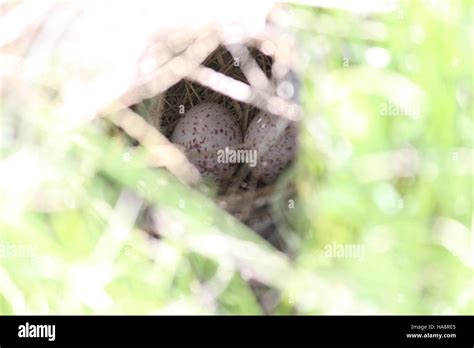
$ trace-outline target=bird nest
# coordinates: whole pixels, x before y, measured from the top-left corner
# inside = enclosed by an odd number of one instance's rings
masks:
[[[217,204],[263,237],[280,250],[288,251],[286,219],[288,208],[294,201],[294,190],[290,177],[284,173],[275,181],[271,183],[264,183],[257,180],[252,174],[247,164],[239,164],[232,176],[223,182],[212,185],[212,191]],[[132,106],[132,109],[143,117],[169,139],[179,121],[190,108],[204,102],[213,102],[224,106],[236,120],[244,135],[250,123],[262,109],[256,105],[240,101],[216,90],[212,86],[206,86],[192,79],[184,78],[170,87],[166,91]],[[250,86],[247,76],[243,71],[238,58],[225,46],[220,46],[202,62],[202,66],[235,80]],[[274,58],[254,47],[242,46],[248,56],[265,76],[270,82],[273,78],[274,68]]]

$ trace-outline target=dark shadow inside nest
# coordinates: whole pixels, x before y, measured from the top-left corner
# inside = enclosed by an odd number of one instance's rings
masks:
[[[287,250],[287,243],[282,231],[277,231],[285,225],[285,212],[277,213],[273,208],[275,196],[276,183],[266,184],[258,181],[252,174],[247,164],[238,164],[231,178],[227,181],[217,186],[217,196],[215,200],[219,206],[231,214],[267,240],[280,250]],[[149,121],[169,139],[170,139],[177,123],[184,115],[186,111],[203,102],[215,102],[225,107],[235,117],[244,135],[249,124],[261,110],[254,106],[246,103],[240,102],[191,80],[183,79],[171,87],[157,99],[153,98],[144,102],[146,110],[141,110],[135,105],[135,110],[142,115],[147,113]],[[202,65],[246,84],[250,84],[241,69],[239,63],[225,47],[220,46],[204,61]],[[273,59],[254,48],[248,46],[248,51],[268,79],[272,78]],[[289,200],[294,198],[294,187],[290,184],[285,186],[279,185],[279,199]],[[156,113],[150,112],[154,108],[156,109]]]
[[[185,79],[183,79],[168,89],[164,94],[160,120],[158,125],[163,134],[169,138],[180,118],[176,115],[184,115],[183,110],[188,110],[192,107],[203,102],[216,102],[230,110],[238,121],[242,131],[245,131],[248,125],[260,110],[255,106],[240,102],[218,92],[212,90],[195,82]],[[203,62],[203,66],[210,68],[236,80],[249,84],[247,79],[236,61],[228,50],[220,46]],[[265,55],[256,49],[250,47],[249,51],[253,58],[264,73],[270,79],[272,75],[272,69],[273,61],[270,56]]]

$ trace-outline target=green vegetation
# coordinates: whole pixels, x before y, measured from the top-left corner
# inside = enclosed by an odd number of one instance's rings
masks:
[[[301,58],[303,123],[298,160],[281,182],[295,181],[298,195],[294,208],[286,211],[283,232],[295,252],[288,257],[224,212],[205,195],[187,187],[166,170],[148,168],[144,148],[133,149],[118,136],[110,136],[108,120],[100,119],[57,137],[46,117],[33,128],[35,133],[15,142],[10,118],[23,110],[13,110],[3,101],[0,116],[1,141],[0,156],[0,314],[152,314],[156,313],[283,314],[371,313],[406,314],[474,314],[473,165],[473,140],[472,1],[404,1],[396,12],[361,15],[342,11],[293,6],[285,28],[297,36]],[[140,210],[148,204],[156,207],[160,221],[167,227],[158,241],[139,231]],[[268,287],[260,289],[267,307],[263,309],[249,283],[250,278]],[[280,212],[286,203],[275,197],[275,212]],[[44,105],[35,112],[49,114]]]

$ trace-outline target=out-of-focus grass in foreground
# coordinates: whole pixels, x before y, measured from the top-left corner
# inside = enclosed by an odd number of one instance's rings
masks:
[[[301,60],[303,123],[298,161],[287,177],[296,181],[299,198],[288,216],[287,237],[295,251],[294,259],[282,254],[226,214],[203,195],[188,188],[166,171],[147,168],[144,149],[131,149],[126,142],[107,134],[107,121],[96,120],[63,136],[51,136],[47,104],[35,111],[45,115],[28,136],[16,141],[11,119],[24,111],[2,101],[0,164],[0,314],[50,313],[87,314],[211,313],[258,314],[263,312],[247,282],[250,277],[273,288],[280,295],[271,306],[273,313],[397,313],[401,314],[444,313],[474,314],[472,203],[473,148],[472,87],[472,21],[473,5],[471,1],[405,1],[395,12],[367,15],[294,6],[286,19],[285,30],[294,31],[300,45]],[[163,232],[162,239],[151,241],[137,229],[140,209],[147,204],[155,205]]]

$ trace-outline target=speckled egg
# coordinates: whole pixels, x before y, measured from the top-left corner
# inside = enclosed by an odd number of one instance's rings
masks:
[[[187,157],[197,168],[204,177],[210,178],[219,182],[230,176],[235,168],[235,164],[218,162],[218,151],[221,150],[225,151],[226,147],[233,149],[242,143],[242,134],[239,126],[228,110],[224,107],[218,104],[210,102],[206,102],[195,106],[188,110],[185,115],[177,124],[170,140],[174,143],[182,146]]]
[[[263,111],[257,114],[249,125],[245,137],[244,142],[247,148],[256,149],[258,158],[257,166],[253,169],[253,173],[256,178],[265,183],[271,183],[288,164],[294,157],[296,151],[298,130],[296,123],[292,121],[278,134],[279,126],[280,122],[286,122],[285,120],[275,115]]]

